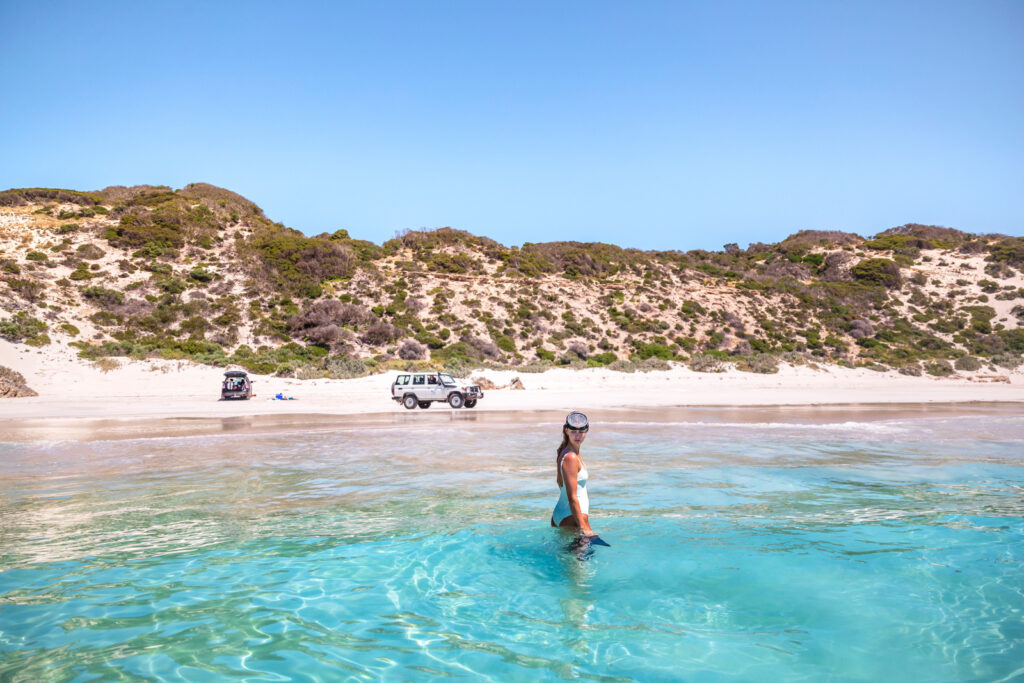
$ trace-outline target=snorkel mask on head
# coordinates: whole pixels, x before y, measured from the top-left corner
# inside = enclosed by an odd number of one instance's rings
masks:
[[[573,411],[567,417],[564,427],[572,431],[586,433],[589,429],[589,421],[586,415],[580,412]]]

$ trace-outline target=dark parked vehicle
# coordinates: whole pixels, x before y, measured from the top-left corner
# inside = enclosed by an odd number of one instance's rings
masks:
[[[252,397],[252,383],[245,371],[232,370],[224,372],[224,378],[221,395],[222,400],[240,399],[247,400]]]

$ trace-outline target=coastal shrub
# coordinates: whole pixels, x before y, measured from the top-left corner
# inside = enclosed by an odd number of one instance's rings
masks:
[[[1019,354],[1006,352],[997,354],[992,357],[992,362],[999,367],[1009,369],[1014,369],[1018,367],[1024,362],[1024,358]]]
[[[314,299],[322,293],[321,283],[327,280],[351,277],[358,264],[356,256],[343,240],[332,240],[328,237],[306,237],[301,232],[280,226],[262,228],[242,247],[257,257],[256,270],[261,279],[273,281],[280,289]]]
[[[464,335],[460,341],[465,345],[475,350],[476,353],[470,355],[478,358],[483,357],[492,360],[499,360],[502,355],[499,347],[495,344],[471,335]]]
[[[476,365],[471,361],[461,358],[450,358],[444,362],[443,367],[444,371],[456,378],[461,378],[467,376]]]
[[[106,311],[100,311],[89,316],[89,320],[98,326],[105,327],[116,325],[120,325],[124,322],[122,317],[113,313]]]
[[[870,337],[874,335],[874,329],[869,321],[862,319],[854,320],[849,323],[849,335],[855,339],[861,339],[866,337]]]
[[[214,278],[214,274],[202,267],[198,267],[191,270],[189,277],[198,282],[204,283],[209,282]]]
[[[600,367],[607,366],[613,363],[617,360],[617,356],[611,351],[598,354],[594,354],[587,359],[587,363],[588,367]]]
[[[947,360],[937,360],[925,363],[925,372],[930,375],[940,377],[948,376],[954,374],[954,369]]]
[[[124,295],[122,292],[97,285],[87,287],[82,290],[82,294],[85,299],[104,309],[109,309],[123,304],[124,300]]]
[[[961,371],[976,371],[982,367],[982,363],[980,359],[972,356],[962,356],[954,361],[954,369]]]
[[[326,378],[328,373],[318,364],[313,365],[304,365],[297,368],[294,373],[294,378],[302,380],[308,380]]]
[[[101,258],[106,254],[103,250],[97,246],[91,243],[87,243],[78,246],[75,252],[77,257],[87,260],[96,260]]]
[[[990,306],[963,306],[960,310],[967,313],[971,316],[971,326],[973,330],[982,334],[988,334],[992,332],[991,320],[997,315],[995,309]]]
[[[545,361],[552,362],[555,360],[555,354],[547,349],[541,348],[537,348],[535,352],[538,358]]]
[[[516,354],[516,348],[514,340],[506,334],[496,332],[492,328],[491,335],[495,345],[502,351],[512,354]]]
[[[913,364],[905,365],[898,368],[899,374],[918,377],[922,375],[922,370],[920,365],[916,363]]]
[[[998,241],[990,246],[988,260],[1011,265],[1019,268],[1024,267],[1024,237],[1012,237]]]
[[[581,360],[587,360],[589,353],[588,348],[580,342],[573,342],[568,345],[568,351],[573,354],[574,354]]]
[[[9,289],[27,301],[34,303],[43,298],[43,293],[45,288],[43,284],[34,280],[19,278],[9,278],[5,281]]]
[[[441,253],[426,252],[421,255],[420,260],[430,271],[435,272],[458,274],[482,272],[482,266],[477,260],[463,253],[448,254],[443,252]]]
[[[35,346],[49,344],[49,339],[45,333],[49,329],[44,322],[33,317],[24,311],[19,311],[6,320],[0,322],[0,337],[15,343],[23,342]]]
[[[26,380],[21,373],[5,366],[0,365],[0,379],[16,386],[17,387],[26,387]]]
[[[165,277],[154,280],[157,288],[169,294],[179,294],[185,291],[188,287],[184,280],[178,277],[172,277]]]
[[[764,353],[760,353],[752,356],[741,357],[737,363],[737,369],[742,371],[763,374],[773,374],[779,372],[778,359],[773,355]]]
[[[368,328],[361,338],[363,342],[371,345],[378,346],[386,344],[398,338],[400,334],[398,328],[384,321],[378,321]]]
[[[30,261],[39,262],[44,263],[48,261],[47,255],[43,252],[32,250],[26,254],[25,258]]]
[[[689,364],[690,369],[696,372],[715,373],[720,372],[724,372],[725,368],[721,359],[713,355],[705,353],[700,353],[691,357]]]
[[[293,363],[279,363],[276,367],[273,374],[278,377],[292,377],[295,375],[297,368]]]
[[[627,373],[635,373],[637,369],[636,364],[627,360],[620,359],[613,362],[606,367],[613,371]]]
[[[80,332],[79,328],[72,324],[68,323],[62,323],[59,327],[59,329],[70,336],[77,336]]]
[[[337,325],[329,324],[306,329],[302,333],[302,338],[312,344],[325,347],[329,347],[335,344],[342,339],[341,329]]]
[[[426,346],[413,339],[406,339],[399,348],[398,353],[399,358],[406,360],[424,360],[426,357]]]
[[[529,363],[519,366],[515,366],[515,371],[522,373],[529,373],[534,374],[546,372],[548,370],[552,369],[552,364],[545,362],[535,362],[533,363]]]
[[[151,212],[141,209],[136,209],[129,213],[121,216],[118,225],[109,229],[104,236],[111,245],[125,249],[138,249],[144,247],[154,248],[158,250],[179,249],[184,246],[184,235],[179,217],[172,215],[167,211],[158,212],[155,210]]]
[[[637,370],[641,372],[662,371],[668,371],[671,367],[667,361],[656,357],[649,357],[649,358],[641,360],[635,363]]]
[[[880,286],[890,289],[898,288],[901,283],[900,270],[898,264],[889,259],[879,258],[871,258],[860,261],[849,270],[855,279],[866,284]]]
[[[663,344],[655,343],[639,343],[635,345],[635,352],[631,358],[641,361],[651,358],[657,358],[663,360],[671,360],[675,355],[671,348]]]
[[[122,362],[114,359],[115,358],[104,357],[96,359],[93,363],[94,367],[95,367],[105,374],[122,367]]]

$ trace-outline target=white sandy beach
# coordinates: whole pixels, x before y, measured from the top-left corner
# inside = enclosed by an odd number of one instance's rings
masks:
[[[754,374],[732,370],[722,373],[699,373],[680,366],[667,371],[628,374],[598,368],[582,370],[556,369],[539,374],[523,374],[512,371],[474,371],[501,387],[518,375],[525,388],[488,390],[476,408],[460,412],[638,408],[685,406],[803,406],[849,404],[909,404],[1024,401],[1024,372],[1003,370],[962,373],[946,378],[903,376],[894,371],[782,365],[778,374]],[[452,410],[438,403],[428,411],[408,411],[389,399],[389,387],[395,372],[347,380],[304,380],[254,375],[255,397],[249,401],[219,401],[222,369],[185,362],[156,360],[132,361],[121,359],[121,367],[105,373],[91,363],[77,359],[71,349],[55,347],[39,349],[0,340],[0,364],[21,372],[38,397],[6,399],[0,402],[0,420],[211,418],[256,415],[364,415],[388,413],[419,414]],[[295,400],[272,400],[278,392]]]

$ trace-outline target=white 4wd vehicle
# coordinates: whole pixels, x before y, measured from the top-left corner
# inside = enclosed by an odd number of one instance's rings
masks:
[[[397,376],[391,387],[391,396],[394,401],[402,403],[407,409],[421,408],[425,409],[430,407],[431,402],[440,401],[446,402],[453,408],[473,408],[479,399],[483,398],[483,393],[479,386],[458,382],[450,374],[439,372],[426,372],[422,373],[401,374]]]

